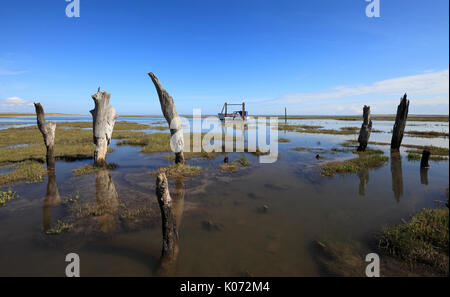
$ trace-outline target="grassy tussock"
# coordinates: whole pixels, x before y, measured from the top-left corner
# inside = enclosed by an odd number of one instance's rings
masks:
[[[59,235],[59,234],[72,231],[73,227],[73,225],[71,224],[65,223],[59,220],[58,220],[56,225],[51,228],[45,232],[46,234],[51,235]]]
[[[88,175],[94,173],[99,170],[113,170],[117,168],[117,164],[113,163],[112,163],[105,165],[101,165],[87,164],[72,170],[73,175],[75,176],[79,176]]]
[[[196,166],[192,166],[185,164],[174,164],[166,168],[160,168],[157,170],[151,172],[151,175],[156,176],[160,173],[165,173],[167,177],[167,178],[172,179],[183,177],[189,177],[199,175],[201,172],[201,167]]]
[[[326,163],[322,166],[321,171],[321,175],[326,176],[333,176],[337,174],[342,174],[355,173],[361,170],[365,169],[378,168],[384,165],[384,163],[388,161],[388,157],[377,154],[370,154],[366,155],[361,153],[358,158],[351,159],[342,161],[334,161]]]
[[[280,143],[286,143],[290,142],[290,140],[286,138],[279,138],[278,141]]]
[[[385,228],[380,236],[379,246],[385,250],[391,255],[399,258],[412,265],[416,263],[426,264],[431,266],[444,274],[448,274],[449,254],[449,211],[447,207],[443,209],[423,209],[420,213],[413,217],[408,221],[403,221],[402,224],[391,227]]]
[[[17,197],[17,193],[11,190],[13,189],[9,188],[8,191],[0,191],[0,207],[4,206],[8,201],[11,201],[16,199]]]
[[[223,171],[230,172],[230,173],[238,171],[241,167],[249,167],[250,165],[250,163],[246,157],[245,154],[242,153],[239,159],[232,162],[219,165],[219,169]]]

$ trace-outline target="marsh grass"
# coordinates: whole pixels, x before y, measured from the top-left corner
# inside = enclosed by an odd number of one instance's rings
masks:
[[[321,175],[326,176],[333,176],[337,174],[343,174],[356,173],[364,169],[369,169],[383,167],[384,163],[388,161],[388,157],[377,154],[359,154],[360,157],[342,161],[333,161],[325,163],[321,168]]]
[[[448,274],[449,252],[449,211],[447,207],[443,209],[424,209],[408,221],[403,220],[403,223],[392,227],[388,227],[384,229],[380,237],[379,246],[392,256],[397,257],[405,261],[411,265],[418,263],[429,265],[436,269],[443,274]]]
[[[404,134],[409,136],[416,137],[430,138],[443,137],[449,137],[449,133],[445,132],[431,131],[413,131],[409,130],[411,131],[405,131]]]
[[[59,235],[59,234],[72,231],[74,225],[66,223],[59,220],[58,220],[56,225],[45,232],[48,235]]]
[[[0,207],[4,206],[8,201],[10,201],[15,200],[18,196],[16,192],[12,191],[12,189],[10,188],[6,191],[0,191]]]
[[[149,125],[132,122],[122,121],[117,121],[114,126],[114,130],[142,130],[151,128],[151,126]],[[93,125],[92,121],[88,121],[88,122],[84,121],[86,122],[69,122],[57,123],[57,126],[64,127],[75,128],[92,129]]]
[[[14,182],[25,181],[28,183],[35,183],[42,182],[46,174],[46,172],[42,164],[38,162],[28,160],[26,161],[10,165],[7,166],[14,171],[3,174],[0,174],[0,185],[14,183]]]
[[[99,170],[112,170],[117,169],[118,165],[114,163],[110,163],[105,165],[101,165],[87,164],[72,170],[73,175],[75,176],[79,176],[88,175],[96,172]]]
[[[196,166],[192,166],[185,164],[174,164],[166,168],[160,168],[157,170],[151,172],[151,176],[156,176],[160,173],[164,173],[166,174],[167,178],[172,179],[184,177],[189,177],[199,175],[201,172],[201,167]]]
[[[295,147],[290,149],[296,151],[300,152],[304,151],[316,153],[326,153],[327,151],[326,149],[322,148],[304,147]]]
[[[289,143],[290,141],[290,139],[284,138],[279,138],[278,141],[280,143]]]

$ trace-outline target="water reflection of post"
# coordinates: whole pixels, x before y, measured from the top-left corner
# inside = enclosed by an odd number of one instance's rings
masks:
[[[402,165],[401,156],[399,152],[391,152],[391,163],[392,185],[392,189],[394,193],[394,196],[397,202],[400,202],[400,199],[403,195],[403,182],[402,169]]]
[[[99,218],[99,227],[100,231],[104,232],[108,232],[112,231],[116,228],[115,213],[117,212],[119,204],[119,198],[112,179],[108,170],[98,170],[96,173],[96,198],[97,208],[98,212],[102,214]]]
[[[61,203],[61,199],[59,193],[56,182],[55,170],[48,170],[48,178],[46,195],[43,204],[43,230],[44,232],[48,231],[51,227],[51,207],[57,205]],[[54,165],[54,160],[53,163]]]
[[[420,176],[421,184],[428,185],[428,172],[429,168],[420,168]]]
[[[172,205],[174,214],[176,221],[177,233],[179,229],[183,215],[184,207],[184,200],[185,190],[184,179],[182,178],[177,178],[176,182],[175,189],[172,196],[173,196]]]
[[[366,188],[367,183],[368,185],[369,179],[369,170],[367,169],[362,169],[357,173],[360,180],[359,187],[359,195],[361,196],[365,196]]]
[[[162,173],[157,176],[156,183],[156,192],[158,203],[160,207],[162,224],[162,234],[163,238],[162,251],[160,260],[160,264],[158,268],[157,274],[161,276],[169,276],[174,274],[179,251],[177,219],[174,211],[173,202],[170,196],[166,174]],[[181,219],[180,215],[178,219]],[[183,193],[184,191],[178,192]]]

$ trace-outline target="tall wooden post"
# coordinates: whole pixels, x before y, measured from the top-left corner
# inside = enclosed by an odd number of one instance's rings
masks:
[[[148,74],[152,80],[157,91],[162,111],[165,118],[169,125],[170,131],[172,136],[171,138],[171,142],[174,147],[175,151],[175,164],[184,164],[185,162],[183,151],[184,151],[184,146],[183,129],[181,119],[177,113],[173,98],[169,95],[167,91],[163,88],[158,79],[152,72],[148,73]]]
[[[37,117],[37,124],[39,129],[43,136],[44,141],[46,148],[46,157],[47,169],[54,170],[55,166],[54,151],[54,145],[55,137],[56,123],[52,122],[46,123],[45,118],[45,114],[42,105],[39,103],[34,103]]]
[[[285,124],[287,124],[287,107],[285,107]]]
[[[372,128],[372,122],[370,118],[370,106],[368,106],[364,105],[363,112],[363,123],[361,127],[360,132],[358,139],[359,145],[357,151],[361,152],[365,151],[369,140]]]
[[[175,215],[172,206],[172,200],[169,193],[167,177],[163,172],[157,175],[156,184],[156,194],[161,213],[163,241],[161,259],[161,264],[159,270],[159,274],[164,275],[170,274],[174,269],[179,252],[178,239],[178,235]]]
[[[225,101],[225,118],[227,115],[227,104]]]
[[[242,103],[242,119],[245,120],[245,103]]]
[[[407,100],[407,94],[405,93],[403,97],[402,97],[399,105],[398,106],[395,123],[393,128],[393,132],[391,142],[391,150],[394,151],[399,151],[403,137],[407,119],[410,100]]]
[[[118,116],[114,108],[110,104],[110,98],[111,94],[106,91],[101,92],[99,86],[97,93],[91,96],[94,101],[95,105],[94,109],[89,112],[92,114],[93,120],[93,140],[96,147],[94,154],[94,165],[106,165],[106,156],[109,144],[110,144],[114,127],[115,121],[118,117]]]

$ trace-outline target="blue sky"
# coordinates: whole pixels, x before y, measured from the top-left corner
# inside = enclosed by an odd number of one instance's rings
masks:
[[[91,96],[99,86],[111,93],[111,102],[119,114],[161,114],[156,92],[147,73],[153,71],[174,99],[180,114],[192,114],[192,108],[201,108],[205,115],[219,112],[224,102],[246,102],[250,114],[282,114],[286,105],[290,114],[360,114],[364,104],[370,105],[373,113],[394,113],[401,95],[406,91],[411,99],[410,114],[449,114],[449,1],[380,0],[380,18],[368,18],[364,12],[368,3],[363,0],[270,0],[133,0],[80,0],[80,18],[68,18],[65,13],[67,3],[63,0],[18,0],[1,2],[0,10],[0,112],[33,112],[32,101],[40,101],[47,112],[79,113],[86,114],[94,106]]]

